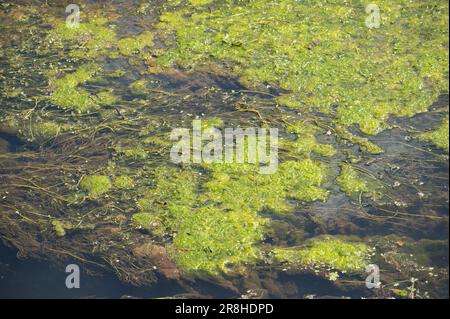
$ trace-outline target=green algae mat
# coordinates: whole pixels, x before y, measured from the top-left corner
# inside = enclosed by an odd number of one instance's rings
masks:
[[[216,297],[208,288],[212,285],[226,291],[234,298],[317,298],[335,295],[362,298],[448,298],[448,82],[448,2],[440,0],[352,1],[316,0],[171,0],[122,2],[81,1],[67,12],[65,1],[2,1],[0,10],[0,239],[24,258],[42,259],[59,266],[76,263],[88,274],[114,273],[123,282],[152,289],[162,281],[178,286],[187,293],[173,298],[190,295]],[[242,154],[223,156],[222,140],[228,131],[258,132],[258,153],[251,153],[252,139],[241,139]],[[174,161],[174,144],[190,153]],[[264,171],[266,152],[272,154],[270,172]],[[195,157],[200,148],[216,156]],[[228,142],[238,148],[239,140],[231,138]],[[316,284],[329,287],[317,292]],[[374,268],[382,282],[373,276]]]

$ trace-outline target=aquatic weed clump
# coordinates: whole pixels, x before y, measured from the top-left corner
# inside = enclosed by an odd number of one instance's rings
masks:
[[[256,212],[266,209],[277,213],[286,213],[292,211],[292,207],[287,202],[288,199],[307,202],[319,200],[326,201],[329,192],[321,187],[326,177],[326,166],[314,161],[307,159],[307,160],[296,162],[290,161],[281,163],[276,173],[272,175],[262,175],[257,173],[258,169],[257,165],[242,165],[236,164],[212,165],[208,167],[212,173],[212,179],[205,184],[206,193],[205,197],[218,203],[224,208],[238,211],[244,208],[248,208]]]
[[[111,105],[117,100],[110,92],[106,91],[100,92],[97,95],[88,93],[79,86],[92,79],[100,69],[99,65],[87,64],[79,67],[75,72],[67,74],[58,79],[56,76],[50,78],[50,85],[54,88],[50,98],[51,102],[64,109],[71,109],[82,113],[96,110],[101,107],[107,105]]]
[[[352,197],[357,197],[361,196],[366,197],[373,197],[375,198],[380,196],[379,191],[381,187],[379,183],[362,178],[358,172],[352,165],[343,163],[341,166],[341,170],[340,174],[337,178],[336,181],[339,186],[343,192]]]
[[[363,133],[376,134],[388,127],[386,121],[390,115],[409,116],[426,111],[441,93],[448,91],[448,36],[447,2],[433,1],[433,5],[412,1],[383,1],[382,26],[378,29],[369,29],[364,24],[366,13],[360,0],[341,3],[333,1],[322,1],[319,10],[316,2],[288,0],[278,1],[252,0],[241,3],[230,1],[216,2],[214,6],[198,6],[177,8],[162,13],[160,28],[168,32],[175,32],[177,45],[159,57],[159,62],[165,66],[178,65],[185,68],[194,68],[219,62],[227,64],[233,73],[241,77],[241,82],[251,87],[267,84],[289,91],[288,95],[278,97],[277,102],[301,112],[317,111],[335,116],[335,121],[347,126],[357,124]]]
[[[336,238],[326,238],[312,239],[305,247],[291,248],[284,248],[274,249],[273,253],[277,261],[284,263],[292,267],[296,267],[314,270],[317,269],[328,269],[337,270],[343,272],[362,272],[369,263],[370,251],[369,247],[362,243],[347,242]]]
[[[106,193],[112,188],[112,184],[110,178],[106,176],[100,175],[93,175],[89,176],[84,176],[80,182],[80,188],[88,193],[89,196],[96,197]]]
[[[168,247],[168,251],[173,259],[183,272],[192,276],[211,276],[223,273],[232,273],[237,270],[243,271],[243,265],[247,262],[256,262],[258,251],[255,246],[263,237],[263,226],[267,221],[258,216],[255,212],[241,209],[237,211],[226,212],[213,204],[205,204],[198,191],[199,174],[194,171],[177,171],[176,169],[160,168],[155,172],[156,187],[145,192],[145,197],[139,200],[138,205],[143,212],[133,216],[135,223],[151,231],[155,228],[152,223],[158,220],[158,225],[163,225],[165,229],[164,234],[173,236],[173,241]],[[156,213],[146,213],[149,209]]]
[[[70,57],[80,59],[94,59],[106,53],[108,49],[112,48],[116,44],[117,40],[116,34],[113,26],[108,24],[111,20],[104,17],[96,16],[95,10],[92,15],[84,18],[79,24],[77,28],[67,28],[65,21],[58,20],[48,16],[47,20],[53,28],[49,33],[46,40],[51,44],[52,48],[63,49],[70,45],[72,48],[68,53]]]
[[[113,183],[115,188],[122,189],[129,189],[135,186],[135,183],[133,179],[129,176],[125,175],[122,175],[115,178]]]
[[[442,149],[448,153],[449,151],[449,118],[447,117],[448,118],[444,119],[437,129],[427,132],[420,134],[417,136],[419,140],[424,141],[428,141],[430,142],[437,147]]]
[[[134,37],[120,39],[117,45],[118,51],[124,56],[130,56],[137,53],[141,52],[141,50],[148,46],[153,46],[153,35],[151,31],[146,31]]]

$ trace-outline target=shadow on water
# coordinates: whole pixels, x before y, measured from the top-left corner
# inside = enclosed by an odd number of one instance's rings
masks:
[[[101,276],[93,276],[82,273],[80,279],[80,289],[68,289],[65,285],[65,280],[68,275],[63,268],[57,268],[44,261],[22,260],[18,259],[14,250],[0,245],[0,298],[14,299],[17,298],[61,298],[65,299],[78,298],[125,298],[129,297],[138,298],[158,298],[176,295],[184,292],[180,287],[175,284],[161,280],[157,285],[150,287],[134,287],[120,282],[114,274],[106,273]]]

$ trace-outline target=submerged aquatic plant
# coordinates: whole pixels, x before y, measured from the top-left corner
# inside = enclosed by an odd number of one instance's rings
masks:
[[[438,128],[432,131],[424,133],[418,135],[418,139],[422,141],[427,141],[431,142],[435,146],[444,150],[448,153],[449,151],[449,118],[447,117],[441,124]]]
[[[107,50],[113,47],[117,41],[116,34],[113,27],[108,25],[109,19],[102,17],[95,17],[93,16],[88,18],[88,21],[82,21],[77,28],[67,28],[65,21],[50,19],[53,28],[49,33],[47,39],[53,46],[62,49],[69,44],[72,48],[68,53],[72,58],[90,59],[94,59],[107,52]]]
[[[112,188],[112,184],[110,178],[106,176],[100,175],[93,175],[89,176],[84,176],[80,182],[80,188],[88,193],[89,196],[96,197],[106,193]]]
[[[92,80],[96,73],[100,70],[99,66],[92,64],[87,64],[79,67],[75,72],[67,74],[60,78],[54,77],[50,79],[51,84],[54,88],[50,100],[56,105],[64,109],[71,109],[82,113],[96,110],[103,106],[113,104],[117,99],[108,91],[99,92],[98,94],[91,94],[80,88],[80,86],[90,80]]]
[[[52,224],[54,230],[57,235],[57,236],[62,237],[66,235],[66,230],[69,230],[73,228],[73,225],[70,224],[66,222],[58,220],[53,220],[51,224]]]
[[[161,168],[156,171],[156,188],[147,191],[145,197],[139,201],[139,205],[143,212],[150,209],[156,212],[156,216],[144,213],[136,215],[141,223],[148,225],[149,220],[159,219],[166,228],[166,234],[177,233],[169,250],[172,257],[181,269],[187,273],[194,275],[211,275],[223,272],[230,272],[233,267],[241,267],[244,262],[256,261],[257,249],[253,246],[262,239],[265,219],[258,217],[255,212],[241,209],[237,211],[226,212],[212,204],[203,205],[196,191],[197,185],[195,172],[183,171],[177,171],[173,169]]]
[[[341,171],[339,176],[337,177],[336,181],[339,186],[343,192],[352,197],[357,197],[361,196],[366,197],[378,197],[379,195],[377,191],[381,188],[379,184],[380,183],[372,182],[362,178],[358,172],[352,165],[343,163],[341,166]]]
[[[130,56],[137,53],[141,52],[141,50],[148,46],[153,46],[153,33],[149,31],[146,31],[141,34],[137,36],[133,37],[125,38],[119,40],[117,48],[122,55],[126,56]]]
[[[241,77],[241,82],[249,86],[268,83],[276,85],[291,93],[278,97],[278,103],[297,110],[308,112],[312,110],[334,115],[339,123],[348,126],[356,123],[365,134],[376,134],[387,127],[386,120],[389,115],[409,116],[426,111],[440,93],[448,91],[448,49],[448,20],[446,15],[448,4],[441,1],[433,1],[433,5],[412,1],[384,1],[378,5],[383,8],[382,25],[379,29],[367,29],[364,23],[366,13],[360,0],[341,3],[334,1],[322,1],[319,10],[316,2],[288,0],[277,1],[253,0],[237,3],[231,0],[218,2],[212,7],[197,6],[177,8],[162,14],[160,28],[176,34],[178,45],[159,58],[161,64],[169,66],[175,64],[184,67],[195,67],[204,64],[211,64],[218,60],[224,63],[232,62],[232,71]]]
[[[287,203],[287,199],[293,199],[308,202],[319,200],[325,201],[328,195],[328,191],[320,187],[324,181],[326,174],[326,167],[317,162],[308,159],[301,162],[286,162],[281,164],[275,174],[271,175],[264,175],[258,174],[258,167],[254,165],[244,165],[234,164],[214,165],[210,166],[212,173],[212,180],[205,184],[206,193],[205,198],[217,202],[225,209],[229,209],[237,211],[248,208],[256,212],[266,209],[278,213],[285,213],[291,211],[292,207]]]
[[[121,189],[129,189],[135,186],[134,180],[130,176],[124,175],[123,175],[115,178],[113,183],[116,188]]]
[[[305,247],[293,248],[279,248],[272,250],[276,260],[294,267],[310,269],[332,269],[344,272],[362,272],[368,264],[370,253],[370,249],[363,243],[346,242],[336,238],[325,237],[313,239]]]

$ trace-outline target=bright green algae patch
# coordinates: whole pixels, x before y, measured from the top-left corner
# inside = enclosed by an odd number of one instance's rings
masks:
[[[336,151],[333,146],[329,144],[319,143],[315,136],[320,130],[318,127],[310,124],[306,124],[303,122],[299,122],[295,123],[287,124],[286,132],[290,134],[296,134],[296,140],[294,141],[283,139],[281,143],[283,148],[287,149],[290,152],[294,151],[294,154],[299,154],[303,156],[303,158],[309,158],[312,152],[313,153],[326,157],[331,157],[335,155]]]
[[[56,236],[62,237],[66,235],[66,230],[69,230],[73,228],[73,225],[64,222],[59,220],[53,220],[51,223],[55,232],[58,235]]]
[[[251,0],[241,4],[231,1],[216,1],[214,7],[189,7],[164,13],[161,17],[161,28],[175,31],[177,38],[177,46],[159,58],[160,63],[167,66],[175,64],[185,67],[211,63],[216,60],[233,63],[233,72],[241,76],[241,81],[250,86],[260,83],[276,84],[282,89],[290,91],[289,95],[279,97],[278,102],[289,107],[306,111],[314,110],[334,114],[340,123],[347,126],[357,124],[364,133],[375,134],[386,128],[386,120],[389,115],[409,116],[426,111],[440,93],[448,91],[448,3],[444,1],[419,2],[415,1],[382,1],[377,3],[381,9],[381,28],[372,30],[365,26],[366,15],[364,3],[360,1],[306,1],[284,0],[279,1]]]
[[[134,180],[130,176],[122,175],[123,176],[119,176],[114,179],[114,186],[119,189],[129,189],[135,186]]]
[[[361,243],[346,242],[339,239],[331,238],[321,238],[317,239],[312,239],[306,247],[294,248],[279,248],[272,250],[276,260],[283,263],[304,269],[330,269],[348,272],[354,272],[363,271],[368,264],[370,254],[370,250],[365,244]]]
[[[88,21],[81,21],[76,29],[67,27],[65,21],[56,20],[53,24],[53,29],[49,34],[47,40],[52,43],[53,46],[56,46],[62,49],[68,45],[73,46],[73,47],[68,54],[72,57],[86,59],[92,59],[106,53],[106,50],[114,46],[117,41],[116,35],[113,27],[108,25],[107,26],[108,18],[91,17]]]
[[[55,105],[64,109],[74,110],[80,113],[84,113],[97,110],[101,107],[114,104],[117,100],[110,90],[91,93],[80,87],[87,82],[96,80],[95,76],[102,71],[97,60],[107,57],[113,58],[126,57],[142,52],[143,48],[153,46],[153,32],[145,31],[138,35],[125,38],[118,39],[113,25],[108,25],[109,19],[93,15],[85,21],[81,21],[78,28],[68,28],[64,22],[58,21],[51,21],[52,29],[49,33],[47,39],[53,45],[63,50],[69,48],[67,56],[72,59],[88,61],[79,66],[73,72],[60,76],[56,74],[50,73],[49,80],[52,92],[49,100]],[[140,88],[139,94],[144,94],[142,88]]]
[[[104,91],[97,94],[92,94],[81,88],[80,85],[85,83],[88,81],[93,79],[95,75],[101,69],[97,66],[92,64],[86,64],[81,66],[72,73],[69,73],[60,78],[54,77],[50,77],[50,84],[53,88],[53,92],[50,97],[50,101],[61,108],[75,110],[81,113],[97,110],[99,108],[106,105],[112,105],[117,99],[108,91]]]
[[[348,131],[344,126],[340,125],[336,125],[335,128],[336,135],[340,138],[349,142],[349,143],[356,144],[359,146],[362,151],[372,154],[379,154],[383,153],[383,149],[374,143],[372,142],[367,138],[357,135],[355,135]]]
[[[156,171],[155,179],[156,188],[147,191],[146,197],[140,200],[138,204],[143,211],[150,210],[157,212],[156,217],[166,229],[166,233],[175,233],[172,244],[169,250],[176,263],[188,274],[217,274],[221,272],[229,272],[232,267],[241,267],[243,263],[255,261],[258,251],[254,244],[263,239],[263,225],[267,222],[262,218],[257,216],[256,212],[247,210],[243,207],[237,211],[226,212],[211,204],[205,205],[198,197],[198,179],[200,175],[194,171],[182,171],[166,168],[161,168]],[[143,217],[154,219],[156,214],[151,215],[135,215],[134,219]]]
[[[373,182],[368,181],[367,179],[363,179],[360,175],[361,175],[352,165],[343,163],[341,166],[341,170],[340,174],[337,178],[336,181],[339,186],[343,192],[345,192],[348,196],[355,197],[363,196],[364,197],[375,197],[379,196],[376,190],[380,188],[380,185],[377,185]]]
[[[447,117],[441,124],[438,128],[432,131],[421,134],[417,136],[418,139],[422,141],[427,141],[431,142],[435,146],[444,150],[448,153],[449,151],[449,118]]]
[[[89,196],[96,197],[108,192],[112,187],[112,184],[110,178],[106,176],[100,175],[94,175],[90,176],[87,176],[83,177],[80,183],[80,188],[88,193]]]
[[[170,250],[174,259],[180,267],[188,273],[199,274],[216,274],[220,272],[238,271],[246,263],[256,262],[259,252],[258,244],[264,237],[268,220],[258,214],[266,209],[278,213],[285,213],[293,210],[288,200],[306,201],[325,200],[329,193],[320,187],[324,179],[326,168],[310,159],[302,162],[286,162],[281,164],[277,172],[271,176],[258,174],[258,166],[245,164],[205,165],[206,169],[211,171],[211,177],[202,182],[202,174],[189,170],[178,171],[174,169],[160,168],[155,173],[156,188],[147,190],[144,197],[137,203],[143,213],[151,210],[158,213],[150,215],[135,215],[136,218],[157,218],[166,229],[166,233],[176,233]],[[143,228],[151,229],[142,224]]]
[[[258,256],[258,248],[254,245],[263,239],[263,234],[262,227],[265,223],[264,219],[258,217],[255,213],[246,211],[234,212],[236,211],[226,212],[211,205],[196,209],[184,217],[180,230],[175,238],[173,248],[174,258],[180,267],[189,273],[195,273],[196,275],[207,274],[218,274],[218,272],[231,273],[239,272],[246,263],[254,263]]]
[[[162,236],[164,235],[166,230],[163,226],[161,221],[156,214],[148,213],[137,213],[132,216],[132,225],[139,229],[143,229],[147,231],[151,234],[155,236]]]
[[[147,82],[145,79],[141,79],[131,83],[129,86],[130,91],[134,94],[139,95],[146,95],[148,92],[147,86]]]
[[[153,35],[150,31],[146,31],[141,34],[137,36],[121,39],[118,43],[118,49],[121,54],[125,56],[129,56],[141,52],[146,46],[153,46]]]
[[[280,164],[276,173],[269,175],[263,175],[258,173],[258,167],[251,165],[238,165],[234,164],[226,165],[213,165],[211,168],[213,179],[204,185],[206,190],[205,197],[218,203],[225,209],[238,211],[246,208],[257,212],[265,209],[278,213],[285,213],[291,211],[292,207],[286,202],[286,199],[293,199],[299,201],[309,202],[317,200],[326,200],[329,192],[321,187],[326,175],[327,170],[326,166],[308,159],[300,162],[293,162],[291,161]]]

